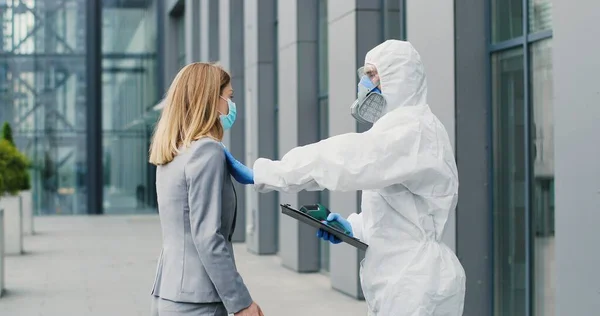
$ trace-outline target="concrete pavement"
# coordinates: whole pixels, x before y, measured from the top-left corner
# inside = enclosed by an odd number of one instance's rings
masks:
[[[98,217],[60,216],[35,218],[36,235],[26,237],[24,247],[26,251],[25,255],[6,258],[6,293],[0,300],[0,316],[61,316],[70,315],[83,316],[110,315],[118,316],[149,315],[150,295],[157,259],[160,249],[160,228],[157,216],[106,216]],[[262,308],[266,316],[327,315],[366,316],[366,306],[364,302],[358,301],[330,289],[329,278],[320,274],[298,274],[282,267],[277,256],[256,256],[247,252],[243,243],[235,246],[238,267],[255,300]]]

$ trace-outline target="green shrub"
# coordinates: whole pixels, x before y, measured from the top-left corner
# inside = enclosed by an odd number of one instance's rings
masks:
[[[8,122],[5,122],[2,129],[2,140],[6,142],[3,146],[10,146],[14,149],[4,148],[5,168],[10,168],[10,170],[4,172],[4,190],[8,191],[11,193],[21,190],[29,190],[31,187],[29,171],[31,164],[23,154],[19,152],[15,145],[12,132],[12,128]]]
[[[3,126],[2,133],[2,139],[6,140],[14,147],[15,145],[12,133],[12,129],[9,123],[7,122],[5,122]]]
[[[26,191],[31,189],[31,180],[28,167],[21,172],[23,172],[21,185],[21,189],[22,191]]]
[[[2,139],[0,142],[0,177],[3,181],[3,188],[1,193],[17,194],[20,190],[24,190],[24,187],[29,186],[29,176],[27,168],[28,164],[26,157],[15,148],[8,140]]]
[[[20,180],[21,178],[20,185],[20,189],[18,190],[25,191],[30,190],[31,188],[31,180],[29,171],[30,171],[32,165],[28,158],[22,153],[18,151],[17,152],[20,157],[19,158],[21,161],[21,171]]]

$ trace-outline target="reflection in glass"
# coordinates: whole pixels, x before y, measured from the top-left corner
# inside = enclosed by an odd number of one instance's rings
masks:
[[[154,1],[142,1],[135,5],[131,3],[126,5],[113,3],[110,7],[104,7],[103,40],[102,46],[104,51],[102,80],[103,106],[103,136],[104,210],[106,214],[140,213],[155,212],[152,170],[148,163],[148,151],[152,127],[156,119],[156,113],[151,109],[158,101],[157,89],[156,38],[156,6]]]
[[[528,11],[529,21],[528,23],[529,33],[533,33],[552,29],[552,2],[549,0],[528,0]]]
[[[491,0],[492,20],[492,41],[495,43],[518,37],[523,35],[523,0]]]
[[[494,241],[494,303],[495,315],[502,316],[507,315],[516,316],[527,315],[525,308],[526,288],[526,226],[525,215],[526,209],[525,144],[525,129],[524,88],[523,50],[519,48],[494,54],[492,58],[493,135],[494,191],[493,219]]]
[[[86,0],[65,0],[58,6],[52,1],[0,1],[1,42],[0,47],[3,56],[0,60],[0,122],[8,121],[12,125],[16,144],[33,163],[32,180],[33,201],[36,214],[87,214],[86,174],[86,70],[85,66],[86,20]]]
[[[532,159],[534,163],[533,204],[533,214],[532,218],[534,225],[532,238],[534,255],[534,310],[536,316],[554,316],[555,294],[555,258],[554,201],[554,150],[553,119],[553,88],[552,55],[552,40],[549,39],[534,43],[530,47],[531,64],[530,77],[532,112]]]

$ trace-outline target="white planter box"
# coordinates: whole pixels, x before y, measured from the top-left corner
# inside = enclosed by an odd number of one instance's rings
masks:
[[[0,198],[0,208],[4,210],[4,253],[7,255],[20,255],[23,251],[23,238],[22,229],[23,225],[22,220],[22,208],[21,197],[17,195],[17,196],[6,195]]]
[[[23,228],[23,235],[33,235],[34,233],[33,205],[32,200],[32,193],[30,189],[26,191],[21,191],[20,194],[22,201]]]
[[[5,285],[5,281],[4,256],[4,237],[5,233],[4,224],[4,214],[3,209],[0,208],[0,297],[1,297],[4,291]]]

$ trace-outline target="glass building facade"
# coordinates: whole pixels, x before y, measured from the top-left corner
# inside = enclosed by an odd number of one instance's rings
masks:
[[[21,0],[0,1],[0,23],[2,27],[0,53],[0,121],[11,122],[17,144],[32,161],[32,188],[36,214],[85,214],[147,212],[155,207],[153,171],[147,163],[147,152],[150,129],[157,115],[148,109],[157,102],[156,19],[157,15],[155,1],[143,0],[63,0],[59,1]]]
[[[1,8],[2,44],[0,51],[0,120],[12,123],[17,144],[31,160],[33,165],[32,184],[36,209],[40,214],[70,214],[87,213],[87,189],[85,179],[87,172],[86,139],[87,134],[86,105],[86,80],[88,75],[86,67],[86,42],[87,30],[85,1],[4,1]]]

